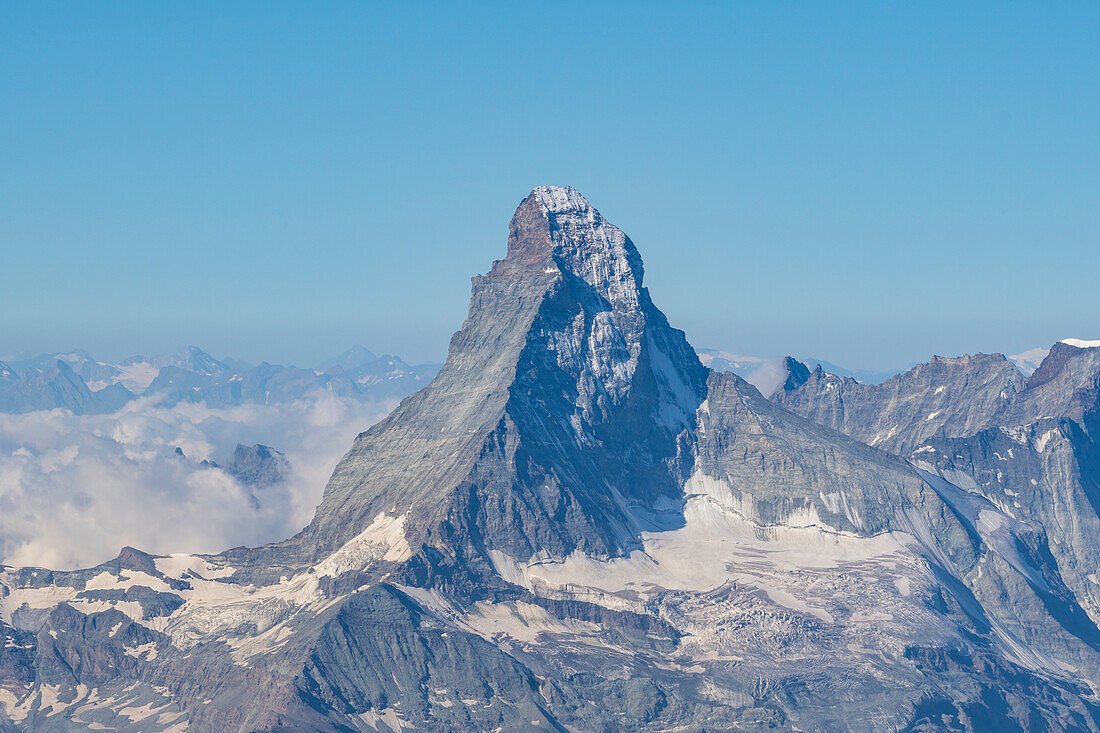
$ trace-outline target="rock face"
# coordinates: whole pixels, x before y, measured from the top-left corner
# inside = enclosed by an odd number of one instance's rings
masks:
[[[825,372],[820,366],[806,377],[806,366],[794,360],[787,361],[788,377],[783,388],[771,397],[780,405],[868,444],[892,452],[903,453],[937,433],[951,435],[971,434],[988,423],[990,417],[1003,409],[1008,400],[1024,388],[1026,380],[1016,367],[1002,355],[979,355],[956,358],[934,357],[930,363],[919,365],[878,385],[861,383],[851,378],[842,378]]]
[[[313,559],[344,545],[379,513],[395,509],[417,521],[409,524],[414,545],[445,534],[446,562],[462,563],[483,549],[465,545],[471,538],[525,558],[540,552],[561,558],[577,550],[610,557],[640,545],[632,507],[650,508],[663,497],[674,502],[691,467],[679,435],[693,424],[695,410],[705,397],[706,373],[680,331],[671,328],[642,286],[642,264],[634,244],[571,189],[538,189],[521,204],[511,223],[507,257],[474,281],[469,318],[452,340],[447,363],[429,387],[402,403],[392,415],[358,438],[346,458],[337,466],[315,518],[301,538]]]
[[[333,473],[312,523],[286,542],[206,556],[153,557],[128,548],[113,562],[75,573],[8,567],[0,578],[0,719],[11,728],[238,731],[517,730],[1100,730],[1095,684],[1100,681],[1100,647],[1087,571],[1100,528],[1065,517],[1096,495],[1097,456],[1078,434],[1092,430],[1088,369],[1075,351],[1028,382],[1000,357],[937,361],[871,391],[793,362],[776,405],[735,374],[710,372],[649,299],[638,249],[573,189],[542,187],[523,200],[511,222],[506,257],[473,281],[470,311],[437,378],[358,439]],[[1044,476],[1078,483],[1058,504],[1032,493],[1059,533],[967,478],[965,458],[1001,452],[988,421],[1010,414],[1042,415],[1012,454],[1014,482],[1057,462]]]
[[[262,444],[250,446],[238,444],[230,460],[226,466],[226,470],[247,486],[260,487],[273,485],[282,481],[289,465],[283,453]]]
[[[1028,379],[1013,373],[999,356],[980,355],[924,364],[876,389],[816,372],[807,382],[774,395],[775,401],[820,423],[901,454],[919,468],[967,490],[968,501],[979,496],[1011,523],[1015,523],[1021,561],[1032,565],[1030,582],[1045,612],[1058,620],[1063,630],[1091,649],[1099,649],[1100,592],[1095,571],[1100,561],[1100,349],[1100,344],[1070,341],[1056,343]],[[1016,611],[1018,626],[1030,626],[1043,612],[1031,608]],[[923,386],[921,377],[946,366],[952,376]],[[979,579],[979,592],[996,593],[986,579]],[[978,523],[996,529],[980,509]],[[922,412],[934,408],[922,421]]]

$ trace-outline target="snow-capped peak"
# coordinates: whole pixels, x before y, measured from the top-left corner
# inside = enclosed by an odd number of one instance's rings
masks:
[[[1086,349],[1087,348],[1100,348],[1100,340],[1084,340],[1072,338],[1060,340],[1060,343],[1066,344],[1078,348]]]
[[[591,206],[587,199],[573,187],[539,186],[532,191],[536,196],[545,213],[562,213],[567,212],[580,213],[589,211]]]
[[[1039,366],[1049,353],[1049,349],[1040,347],[1036,347],[1022,352],[1018,354],[1007,356],[1008,360],[1014,363],[1025,376],[1029,376],[1037,370]]]

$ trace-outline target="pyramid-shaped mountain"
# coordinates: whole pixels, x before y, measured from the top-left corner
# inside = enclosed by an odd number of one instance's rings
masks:
[[[519,207],[511,223],[507,256],[474,282],[469,317],[452,340],[446,365],[430,386],[405,401],[389,417],[359,437],[330,480],[317,514],[301,538],[315,559],[342,546],[380,514],[399,511],[412,544],[441,542],[457,555],[477,553],[483,543],[525,558],[540,552],[561,558],[577,550],[607,557],[640,546],[637,513],[650,513],[659,502],[677,499],[691,466],[683,435],[692,430],[698,405],[706,398],[706,372],[681,332],[670,327],[642,284],[642,262],[632,242],[572,189],[538,188]]]

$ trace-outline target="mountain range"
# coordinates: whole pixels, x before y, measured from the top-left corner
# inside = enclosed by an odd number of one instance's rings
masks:
[[[872,385],[788,357],[775,392],[767,396],[736,373],[709,369],[651,300],[636,245],[572,188],[539,187],[522,200],[510,223],[506,256],[473,281],[469,313],[436,377],[360,436],[335,468],[311,523],[286,541],[211,555],[153,555],[131,548],[95,568],[65,572],[10,566],[0,576],[0,730],[331,731],[1100,730],[1100,443],[1100,344],[1078,341],[1056,343],[1029,377],[1000,354],[937,359]],[[224,376],[193,368],[167,394],[199,393]]]
[[[777,357],[765,357],[732,353],[723,350],[702,348],[696,350],[702,363],[713,370],[733,372],[745,378],[756,385],[758,381],[766,387],[769,383],[767,379],[781,371],[783,358]],[[811,357],[795,357],[801,362],[820,366],[829,373],[852,378],[864,383],[878,384],[894,376],[904,370],[878,370],[843,367],[831,362]]]
[[[118,363],[98,361],[85,351],[51,354],[0,362],[0,413],[22,413],[36,410],[67,409],[78,415],[112,413],[137,396],[151,396],[159,406],[169,407],[180,402],[203,402],[214,408],[248,403],[271,404],[299,399],[316,390],[326,390],[343,397],[376,401],[409,395],[432,378],[440,366],[433,364],[409,365],[396,356],[376,355],[360,345],[311,369],[265,363],[255,366],[233,359],[219,360],[193,345],[176,355],[146,358],[139,355]]]
[[[741,376],[770,396],[786,376],[785,359],[793,358],[812,369],[819,366],[827,373],[842,377],[848,377],[865,384],[880,384],[918,365],[914,363],[903,369],[883,370],[844,367],[828,361],[811,357],[796,356],[780,357],[765,357],[731,353],[716,349],[696,349],[702,364],[716,371],[729,371]],[[1049,352],[1048,348],[1037,347],[1018,354],[1006,357],[1026,376],[1030,376],[1038,367]],[[1067,339],[1071,342],[1080,340]]]

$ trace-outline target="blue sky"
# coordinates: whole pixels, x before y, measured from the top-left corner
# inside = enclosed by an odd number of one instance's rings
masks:
[[[84,347],[110,359],[197,343],[217,355],[308,364],[356,342],[419,360],[440,359],[465,314],[470,278],[503,254],[510,212],[535,184],[574,185],[637,242],[653,298],[695,344],[754,354],[808,353],[844,365],[883,369],[940,354],[1021,350],[1069,336],[1100,339],[1100,8],[1092,3],[649,4],[525,3],[477,4],[83,3],[6,3],[0,25],[0,354]]]

